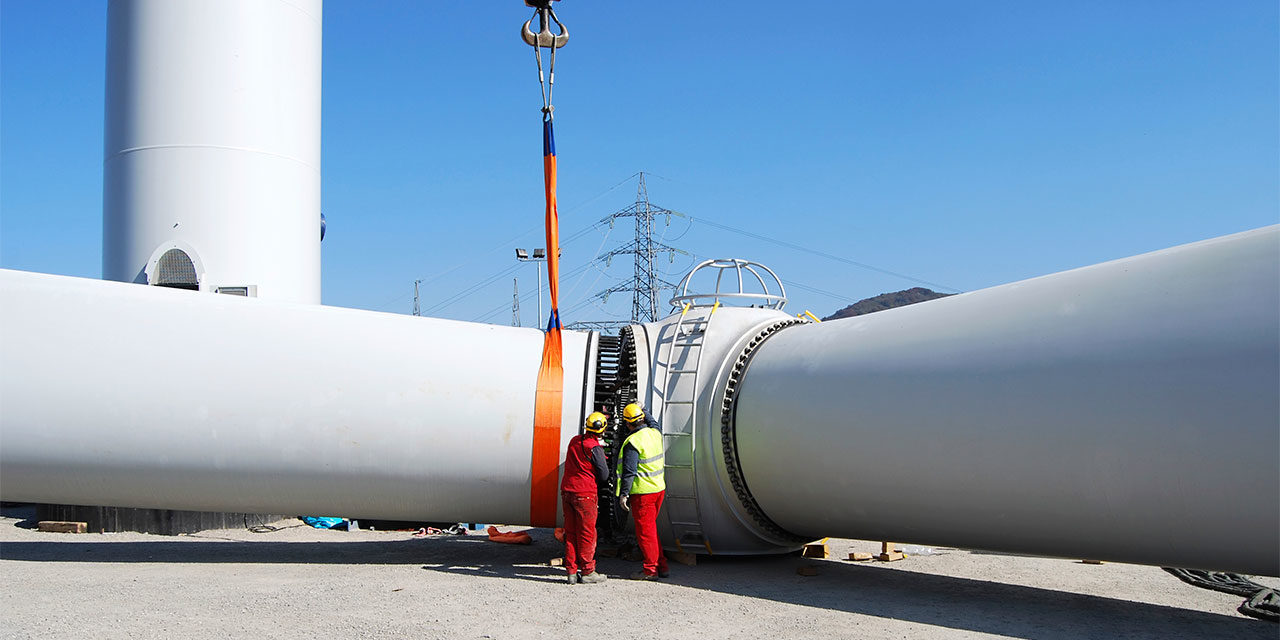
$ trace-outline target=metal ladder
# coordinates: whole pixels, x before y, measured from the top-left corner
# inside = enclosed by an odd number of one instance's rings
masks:
[[[676,546],[683,552],[687,545],[704,546],[710,554],[711,548],[702,531],[701,516],[697,495],[695,467],[696,441],[694,437],[697,411],[698,370],[701,362],[703,342],[713,314],[719,306],[718,301],[712,308],[684,306],[668,346],[664,390],[665,407],[662,421],[664,442],[666,495],[664,503]]]

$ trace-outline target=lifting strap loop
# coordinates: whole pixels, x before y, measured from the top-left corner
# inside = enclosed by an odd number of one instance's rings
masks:
[[[535,404],[531,472],[531,526],[552,527],[556,525],[556,516],[563,396],[562,327],[558,310],[558,277],[559,273],[558,218],[556,195],[556,162],[552,121],[544,118],[544,170],[546,201],[546,229],[548,280],[550,290],[551,310],[544,339],[542,359],[538,374]]]

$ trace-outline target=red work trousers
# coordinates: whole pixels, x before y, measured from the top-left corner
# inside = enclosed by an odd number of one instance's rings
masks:
[[[667,561],[661,549],[656,526],[656,518],[665,495],[665,490],[654,493],[630,495],[628,503],[635,522],[636,539],[643,558],[643,572],[649,575],[654,575],[660,572],[664,573],[668,571]]]
[[[597,542],[596,527],[598,508],[598,497],[596,493],[562,492],[565,532],[564,536],[565,548],[564,563],[568,574],[572,575],[580,572],[585,576],[595,571],[595,551]]]

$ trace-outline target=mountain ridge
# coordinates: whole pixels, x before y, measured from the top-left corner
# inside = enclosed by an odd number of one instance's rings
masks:
[[[950,296],[956,294],[940,293],[921,287],[914,288],[893,292],[885,293],[858,301],[839,310],[829,316],[822,318],[822,321],[832,320],[862,315]]]

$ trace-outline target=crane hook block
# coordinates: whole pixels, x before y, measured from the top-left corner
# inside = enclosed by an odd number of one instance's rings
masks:
[[[523,24],[521,34],[525,43],[531,46],[538,47],[558,48],[562,47],[567,43],[569,36],[567,28],[559,21],[554,12],[550,9],[549,2],[537,5],[536,14],[540,24],[539,31],[535,33],[531,28],[532,17]],[[557,35],[550,30],[549,22],[554,22],[560,31]]]

